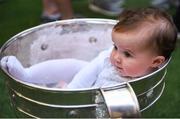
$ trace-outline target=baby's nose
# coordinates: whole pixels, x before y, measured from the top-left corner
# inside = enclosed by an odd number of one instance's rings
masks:
[[[117,52],[114,57],[116,62],[117,63],[121,63],[121,57]]]

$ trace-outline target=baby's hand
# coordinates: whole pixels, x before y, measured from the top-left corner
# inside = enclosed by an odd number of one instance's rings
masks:
[[[1,68],[3,69],[16,78],[19,79],[24,80],[22,79],[26,78],[26,73],[24,68],[17,58],[14,56],[6,56],[2,58],[0,64],[1,64]]]
[[[56,88],[66,88],[67,84],[65,81],[62,80],[61,79],[55,87]]]

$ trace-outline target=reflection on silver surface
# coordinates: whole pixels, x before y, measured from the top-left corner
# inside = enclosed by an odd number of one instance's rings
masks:
[[[126,118],[138,117],[140,116],[139,107],[139,105],[137,99],[133,90],[129,84],[128,83],[126,84],[120,85],[119,87],[113,88],[106,90],[108,89],[101,90],[103,97],[107,106],[110,117],[113,118],[126,117]],[[115,98],[112,98],[113,97]]]

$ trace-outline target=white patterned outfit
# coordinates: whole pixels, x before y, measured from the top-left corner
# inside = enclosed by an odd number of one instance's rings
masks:
[[[98,87],[96,88],[110,86],[115,85],[119,83],[121,83],[128,80],[128,79],[121,77],[115,69],[110,62],[110,54],[112,50],[112,48],[111,48],[108,50],[104,51],[100,53],[98,57],[97,57],[78,72],[73,79],[68,85],[67,88],[85,88]]]

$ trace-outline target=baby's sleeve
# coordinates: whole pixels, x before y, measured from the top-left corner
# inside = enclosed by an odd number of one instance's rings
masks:
[[[94,59],[88,64],[83,68],[75,75],[73,79],[67,86],[67,88],[71,89],[82,88],[88,88],[92,87],[94,83],[95,83],[100,72],[102,71],[104,63],[104,59],[110,55],[110,51],[113,49],[111,47],[110,49],[103,51]]]

